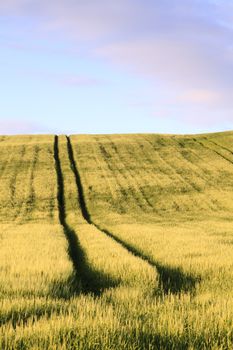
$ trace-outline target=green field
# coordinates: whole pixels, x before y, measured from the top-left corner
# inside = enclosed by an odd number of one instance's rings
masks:
[[[146,134],[125,135],[21,136],[0,136],[0,349],[42,349],[64,350],[69,349],[118,349],[233,349],[233,132],[185,136]]]

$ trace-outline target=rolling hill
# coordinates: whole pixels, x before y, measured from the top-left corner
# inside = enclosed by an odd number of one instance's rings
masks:
[[[233,247],[233,132],[182,136],[178,135],[137,134],[133,135],[86,135],[58,136],[50,135],[0,136],[0,347],[7,349],[228,349],[233,348],[233,273],[232,269]]]

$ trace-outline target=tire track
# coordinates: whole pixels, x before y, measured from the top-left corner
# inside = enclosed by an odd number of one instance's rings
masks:
[[[25,202],[26,201],[22,200],[16,206],[17,201],[15,197],[16,192],[18,187],[17,186],[17,182],[19,179],[18,164],[17,162],[23,162],[26,154],[26,147],[24,144],[21,148],[19,155],[20,156],[17,161],[13,176],[12,180],[10,184],[11,196],[11,205],[16,208],[15,209],[13,221],[20,221],[21,213],[22,213],[24,209]],[[28,169],[27,167],[27,171],[29,171]]]
[[[34,151],[33,159],[30,172],[31,170],[29,181],[29,192],[28,197],[26,201],[25,214],[23,215],[30,215],[31,218],[32,214],[32,213],[36,206],[36,202],[35,204],[36,199],[36,195],[34,185],[34,183],[36,168],[38,161],[40,149],[39,146],[35,146]]]
[[[187,179],[180,171],[176,169],[173,164],[169,164],[171,163],[166,159],[164,155],[161,154],[158,149],[155,148],[155,146],[152,141],[151,141],[146,138],[145,139],[146,141],[150,146],[157,154],[157,155],[160,159],[165,165],[168,169],[170,169],[176,179],[179,179],[189,190],[193,190],[198,193],[199,191],[193,183],[188,180]],[[169,175],[169,176],[171,179],[173,178]]]
[[[1,162],[4,162],[1,165],[0,175],[0,179],[2,179],[4,176],[7,169],[12,162],[12,160],[14,153],[12,147],[9,147],[8,150],[8,156],[6,160],[2,161],[2,160],[1,158]]]
[[[202,186],[201,191],[203,191],[206,186],[207,183],[213,185],[216,189],[216,186],[211,177],[207,176],[205,170],[203,167],[194,162],[193,162],[188,158],[186,154],[179,150],[178,151],[181,156],[187,163],[190,168],[190,165],[196,169],[194,171],[192,168],[193,173],[195,173],[196,177],[200,179],[205,183]],[[226,207],[222,207],[218,202],[217,204],[215,198],[211,195],[209,195],[209,201],[206,201],[206,202],[210,209],[214,211],[219,210],[224,210],[225,208]],[[198,160],[200,159],[203,163],[203,158],[198,155],[192,148],[189,148],[189,154],[191,154]],[[180,145],[180,142],[174,139],[173,140],[174,144],[176,145],[176,144],[185,149],[185,144]],[[199,172],[197,171],[201,171],[201,175]],[[192,143],[195,144],[195,143],[196,142]]]
[[[142,202],[145,202],[145,209],[155,210],[153,205],[148,198],[143,189],[140,185],[140,183],[134,175],[130,168],[127,169],[128,174],[130,177],[130,182],[133,183],[134,183],[135,193],[136,195],[138,191],[138,195],[142,198]],[[122,172],[118,166],[118,171],[122,173],[126,167],[126,165],[123,157],[120,156],[119,151],[116,145],[111,139],[110,137],[107,137],[108,141],[109,139],[109,144],[112,149],[115,152],[114,157],[115,155],[118,159],[118,160],[117,164],[121,163],[123,167],[123,171]],[[131,153],[130,152],[130,150],[128,148],[128,154],[130,154],[131,154],[131,158],[133,156],[135,156]],[[127,178],[126,174],[124,177]]]
[[[203,144],[203,142],[199,141],[195,138],[193,140],[199,144],[204,148],[209,150],[213,152],[219,156],[224,159],[228,162],[232,164],[233,164],[233,161],[232,161],[226,157],[216,150],[211,148],[211,147],[206,146],[208,145]],[[216,143],[212,141],[209,141],[216,145],[220,147],[221,148],[226,150],[232,154],[233,154],[233,152],[226,148],[221,146]],[[210,140],[206,139],[204,140],[208,141]]]
[[[121,193],[124,197],[126,200],[130,197],[128,195],[130,194],[134,203],[138,206],[137,207],[144,211],[143,204],[141,201],[141,198],[139,198],[136,191],[135,190],[135,184],[133,187],[132,183],[128,188],[127,191],[124,187],[124,184],[122,184],[122,181],[119,181],[118,177],[115,177],[115,180],[117,184],[119,187]],[[100,141],[96,140],[97,143],[99,147],[100,151],[104,158],[105,162],[112,173],[114,173],[114,170],[110,163],[108,159],[112,156],[107,152],[107,151],[104,146]],[[118,171],[121,176],[121,179],[127,184],[128,184],[128,180],[124,173],[118,168]]]
[[[80,205],[83,217],[90,224],[96,227],[99,231],[103,233],[115,241],[132,254],[137,257],[145,261],[159,272],[159,286],[163,293],[167,294],[171,293],[178,294],[182,292],[190,292],[195,293],[196,284],[200,282],[200,276],[194,276],[190,274],[187,274],[178,267],[171,267],[154,260],[149,256],[145,254],[139,249],[125,241],[121,239],[114,234],[108,230],[103,228],[98,224],[93,221],[86,205],[84,193],[80,175],[75,161],[73,149],[71,142],[70,137],[66,136],[67,140],[67,146],[71,167],[73,171],[75,178],[79,196]]]
[[[73,264],[74,270],[74,277],[71,281],[71,296],[77,294],[81,292],[86,293],[90,293],[96,295],[100,295],[104,289],[116,286],[116,282],[109,279],[109,276],[104,275],[102,272],[96,270],[90,266],[88,260],[84,251],[81,246],[76,233],[74,229],[69,225],[66,219],[65,198],[64,181],[59,153],[58,137],[56,134],[54,141],[54,155],[55,165],[57,176],[57,195],[59,219],[61,226],[63,226],[64,233],[67,239],[68,245],[68,253],[71,260]],[[88,211],[87,213],[84,198],[82,192],[79,197],[83,217],[89,222]],[[79,280],[81,283],[81,289],[80,285]]]
[[[224,146],[221,145],[212,140],[207,140],[210,142],[222,149],[227,151],[231,154],[233,155],[233,151]]]

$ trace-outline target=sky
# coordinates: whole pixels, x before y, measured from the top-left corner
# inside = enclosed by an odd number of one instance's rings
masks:
[[[80,133],[196,133],[229,130],[233,128],[233,0],[49,0],[0,0],[0,134],[61,133],[69,134]]]

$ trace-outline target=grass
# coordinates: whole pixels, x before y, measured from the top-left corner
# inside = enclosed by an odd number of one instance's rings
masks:
[[[233,193],[233,132],[192,136],[156,135],[74,135],[70,137],[60,136],[21,136],[0,138],[0,312],[0,349],[204,349],[229,349],[233,347],[233,275],[232,271],[233,243],[232,225]]]

